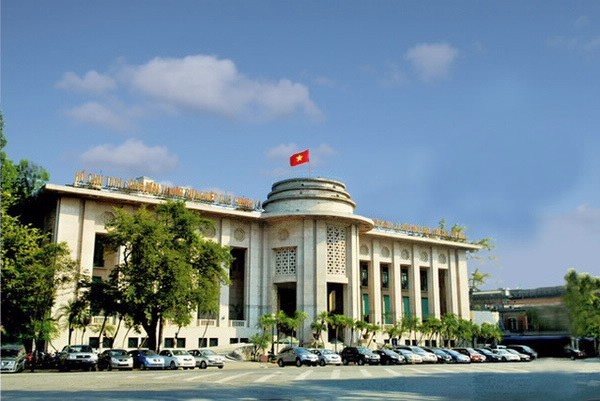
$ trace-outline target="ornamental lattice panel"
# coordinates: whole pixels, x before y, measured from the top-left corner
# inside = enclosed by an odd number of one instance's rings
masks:
[[[274,249],[275,257],[275,275],[281,275],[288,276],[296,274],[296,264],[297,266],[296,247],[288,247],[286,248],[280,248]]]
[[[335,226],[327,226],[327,274],[332,275],[346,275],[346,230],[347,229]]]

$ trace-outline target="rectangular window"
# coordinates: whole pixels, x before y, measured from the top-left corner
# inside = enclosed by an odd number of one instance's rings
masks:
[[[403,267],[402,269],[401,267],[401,289],[404,290],[408,290],[409,288],[409,273],[408,268]]]
[[[100,348],[100,344],[99,337],[90,337],[89,340],[89,344],[92,348],[96,349]]]
[[[129,337],[128,340],[128,348],[137,348],[139,343],[139,339],[136,337]]]
[[[381,282],[382,288],[386,289],[389,288],[389,265],[385,264],[381,264]]]
[[[363,294],[362,297],[362,304],[363,320],[367,322],[369,322],[370,309],[369,296],[368,294]]]
[[[408,317],[412,316],[411,309],[410,301],[410,297],[406,296],[404,296],[402,297],[403,303],[403,311],[404,315]]]
[[[230,344],[238,344],[239,342],[239,338],[230,338],[229,341]]]
[[[384,324],[392,324],[392,314],[391,301],[391,297],[388,295],[384,295],[383,298],[383,310],[384,314],[383,318]]]
[[[105,251],[105,236],[101,234],[96,233],[95,236],[94,243],[93,266],[96,267],[105,267],[105,257],[104,259]]]
[[[360,266],[360,274],[361,286],[364,287],[368,287],[369,278],[368,269],[368,264],[361,261]]]
[[[219,345],[218,342],[218,338],[210,338],[209,342],[209,346],[211,347],[215,347]]]
[[[164,341],[164,348],[174,348],[175,344],[175,339],[173,338],[165,338]]]
[[[199,338],[198,341],[198,347],[201,348],[206,348],[207,346],[207,338]]]
[[[186,339],[184,338],[177,338],[176,345],[177,348],[185,348],[186,346]]]
[[[429,312],[430,314],[429,307],[429,299],[427,298],[423,298],[421,299],[422,313],[422,320],[427,320],[429,317]]]
[[[428,274],[427,270],[423,269],[421,270],[420,271],[420,279],[421,291],[426,292],[424,291],[428,291]]]

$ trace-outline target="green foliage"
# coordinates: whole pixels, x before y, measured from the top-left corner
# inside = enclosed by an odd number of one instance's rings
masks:
[[[594,277],[588,274],[579,274],[575,269],[570,269],[565,277],[566,283],[566,293],[564,297],[565,303],[569,311],[572,334],[576,336],[600,338],[600,277]]]
[[[48,179],[48,173],[43,169],[25,160],[17,164],[13,163],[4,151],[7,142],[4,132],[4,118],[0,111],[0,157],[2,165],[1,183],[2,187],[2,202],[0,210],[2,225],[2,237],[1,258],[2,262],[1,279],[2,296],[1,301],[2,328],[4,341],[23,341],[29,350],[33,340],[41,342],[50,340],[57,332],[56,322],[52,319],[50,314],[59,288],[75,279],[76,266],[74,261],[70,259],[68,248],[65,243],[53,244],[49,235],[30,224],[24,223],[19,215],[26,207]]]
[[[124,314],[130,317],[135,325],[141,325],[148,333],[148,347],[156,350],[159,343],[157,329],[167,320],[181,327],[190,323],[192,312],[199,310],[206,313],[217,314],[219,306],[220,285],[228,284],[227,268],[232,263],[232,257],[228,248],[202,238],[198,232],[211,223],[185,208],[184,202],[167,202],[157,206],[153,211],[143,207],[134,212],[129,212],[123,209],[115,209],[115,216],[107,225],[109,242],[124,249],[124,262],[115,269]]]

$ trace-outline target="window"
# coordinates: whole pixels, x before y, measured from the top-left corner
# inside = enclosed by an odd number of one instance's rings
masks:
[[[207,338],[199,338],[198,341],[198,346],[199,348],[203,348],[207,347]]]
[[[404,267],[402,268],[401,269],[401,286],[402,290],[408,290],[409,288],[409,273],[408,268]]]
[[[363,319],[365,322],[369,322],[370,309],[369,296],[368,294],[363,294],[362,297],[362,305]]]
[[[210,338],[209,342],[209,346],[212,347],[218,346],[219,345],[218,342],[218,338]]]
[[[404,315],[408,317],[412,316],[411,309],[410,301],[410,297],[406,296],[404,296],[402,297],[403,303],[403,311]]]
[[[100,348],[100,344],[99,337],[90,337],[89,340],[89,345],[93,348],[97,349]]]
[[[128,348],[137,348],[139,343],[139,339],[136,337],[129,337],[128,340]]]
[[[173,338],[165,338],[164,341],[164,348],[174,348],[175,343],[175,339]]]
[[[383,298],[383,320],[384,324],[392,324],[392,316],[391,299],[390,295],[384,295]]]
[[[382,288],[386,289],[389,288],[389,267],[386,263],[385,265],[381,265],[381,278],[382,284],[381,282]]]
[[[105,257],[104,259],[105,251],[105,236],[101,234],[96,233],[94,243],[94,244],[93,267],[105,267]]]
[[[422,320],[427,320],[429,317],[429,312],[430,314],[429,307],[429,299],[424,297],[424,298],[421,299],[422,313]]]
[[[428,291],[428,274],[427,270],[423,269],[421,270],[420,271],[420,279],[421,291]]]
[[[369,276],[368,271],[368,264],[366,263],[361,262],[360,265],[360,274],[361,286],[364,287],[368,287]]]
[[[179,348],[185,348],[186,346],[186,339],[184,338],[177,338],[176,341],[176,347]]]

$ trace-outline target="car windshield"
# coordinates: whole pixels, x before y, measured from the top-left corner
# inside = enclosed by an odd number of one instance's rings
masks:
[[[116,350],[112,350],[111,353],[114,356],[124,356],[128,355],[126,351],[122,349],[114,349]]]
[[[0,349],[0,357],[4,358],[9,357],[17,357],[19,354],[19,350],[17,349]]]
[[[323,354],[334,354],[334,351],[327,349],[323,349],[319,351]]]
[[[66,351],[71,352],[93,352],[92,348],[90,346],[84,345],[80,345],[82,346],[70,346],[68,350]]]
[[[369,348],[363,347],[359,347],[357,348],[360,353],[367,354],[371,354],[372,352]]]
[[[139,352],[145,356],[154,356],[158,355],[157,353],[152,350],[144,350]]]
[[[202,353],[202,354],[206,356],[215,355],[217,354],[214,351],[210,350],[204,350],[200,352]]]
[[[179,350],[174,350],[172,351],[173,355],[187,355],[188,353],[187,351]]]
[[[304,353],[311,353],[311,352],[304,348],[296,348],[296,352],[299,354]]]

